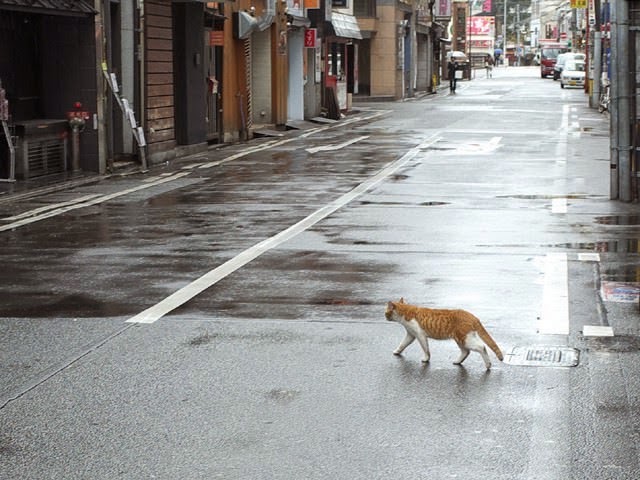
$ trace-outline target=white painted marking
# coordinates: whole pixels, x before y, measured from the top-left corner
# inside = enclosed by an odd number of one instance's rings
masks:
[[[583,325],[583,336],[588,337],[586,336],[597,337],[613,337],[614,335],[612,327],[608,326],[601,326]]]
[[[565,130],[565,132],[568,128],[569,122],[569,118],[570,106],[568,105],[563,105],[562,113],[559,130]]]
[[[270,148],[283,145],[291,142],[297,139],[297,137],[293,137],[287,139],[272,141],[270,141],[255,147],[247,148],[241,151],[224,159],[205,163],[202,164],[197,167],[199,169],[206,169],[221,165],[243,157],[253,153],[259,152]]]
[[[578,259],[579,261],[592,262],[598,262],[600,261],[600,257],[599,253],[579,253],[578,255]]]
[[[101,195],[89,200],[65,206],[49,211],[5,225],[0,226],[0,231],[5,231],[14,229],[71,211],[103,203],[110,200],[135,192],[146,189],[175,180],[190,174],[190,172],[180,172],[169,177],[165,177],[158,179],[152,183],[144,183],[132,188],[105,195]]]
[[[315,153],[321,151],[333,151],[341,149],[347,146],[362,140],[369,138],[369,136],[360,136],[341,143],[340,144],[324,145],[316,147],[308,148],[305,150],[310,153]]]
[[[553,198],[552,201],[552,213],[557,214],[566,214],[567,212],[567,199],[565,198]]]
[[[101,194],[91,194],[85,196],[74,199],[66,202],[62,202],[48,205],[31,210],[15,216],[2,218],[2,221],[16,221],[25,218],[34,216],[50,210],[52,210],[83,202],[99,196]]]
[[[542,308],[538,328],[539,333],[544,334],[550,334],[567,335],[569,331],[568,296],[568,265],[566,253],[550,253],[546,255],[544,263],[544,278]]]
[[[424,148],[430,144],[435,143],[436,139],[432,137],[424,143],[412,149],[400,158],[388,165],[374,176],[368,179],[350,191],[295,224],[275,235],[247,249],[223,264],[211,270],[199,278],[175,292],[158,303],[129,319],[127,323],[153,323],[234,272],[269,250],[273,249],[311,227],[369,190],[409,162]]]
[[[471,142],[466,143],[459,146],[453,151],[448,154],[461,154],[490,154],[500,147],[500,142],[503,138],[499,136],[494,136],[489,141]]]

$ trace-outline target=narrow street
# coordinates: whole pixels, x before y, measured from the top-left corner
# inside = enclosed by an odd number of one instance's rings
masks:
[[[14,200],[0,196],[0,244],[3,272],[0,318],[0,478],[143,479],[389,479],[639,479],[640,333],[637,290],[640,219],[635,205],[609,201],[609,118],[588,107],[584,92],[541,77],[536,67],[496,68],[490,80],[481,69],[472,81],[461,81],[454,95],[445,91],[403,102],[358,103],[343,120],[220,148],[135,174]],[[417,341],[399,357],[392,354],[406,333],[400,325],[384,320],[386,303],[400,299],[432,308],[464,308],[479,317],[506,356],[486,372],[481,356],[473,352],[462,366],[452,365],[459,352],[454,341],[430,341],[431,361],[424,365]]]

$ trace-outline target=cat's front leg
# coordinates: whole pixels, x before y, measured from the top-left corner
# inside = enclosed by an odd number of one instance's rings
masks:
[[[397,348],[393,352],[394,355],[401,355],[405,348],[413,342],[415,338],[416,337],[408,332],[407,331],[406,335],[402,341]]]

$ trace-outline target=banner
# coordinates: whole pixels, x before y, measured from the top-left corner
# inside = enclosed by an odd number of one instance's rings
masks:
[[[478,35],[487,36],[495,36],[495,17],[482,16],[484,17],[471,17],[467,18],[467,25],[466,30],[467,36],[471,35],[474,36]]]

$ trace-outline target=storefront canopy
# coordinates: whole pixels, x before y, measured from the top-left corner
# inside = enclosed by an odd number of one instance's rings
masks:
[[[0,0],[0,10],[10,10],[41,14],[54,15],[78,16],[93,15],[97,13],[89,1],[85,0]]]
[[[341,37],[357,39],[363,39],[356,17],[352,15],[344,14],[336,12],[332,12],[330,22],[336,36]]]

